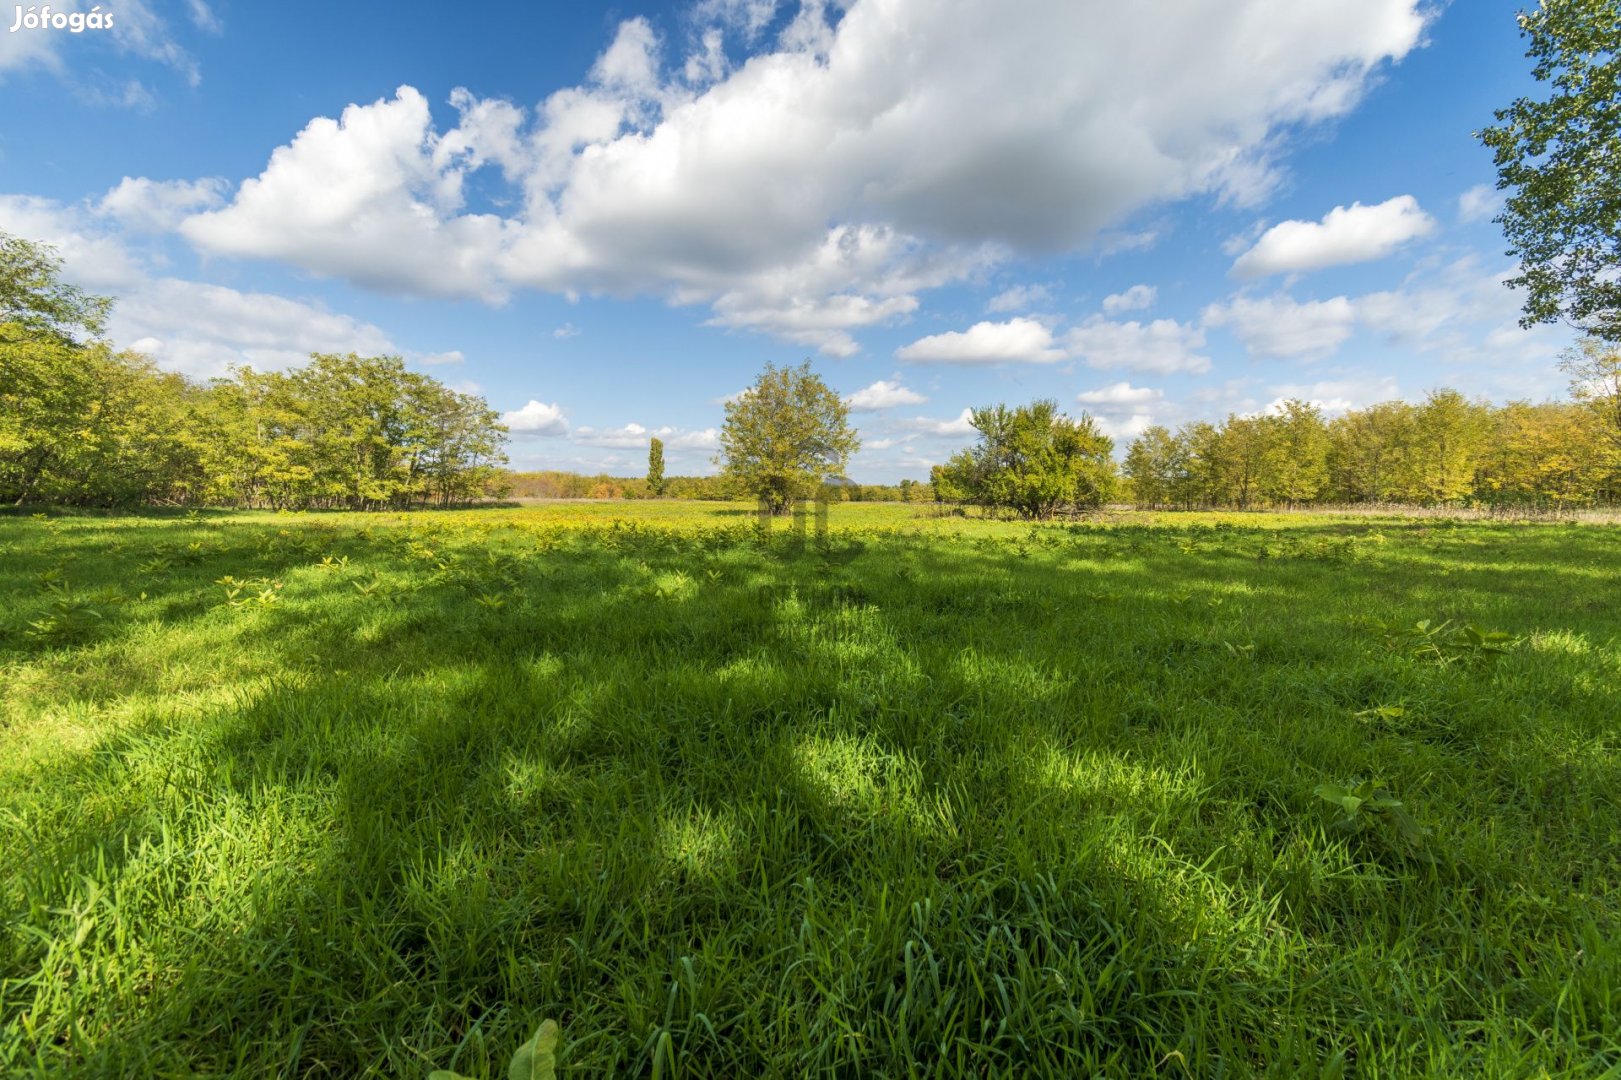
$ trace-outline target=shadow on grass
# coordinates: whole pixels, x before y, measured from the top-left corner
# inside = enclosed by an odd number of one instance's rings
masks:
[[[261,611],[179,614],[193,632],[213,625],[283,673],[202,717],[154,717],[37,776],[45,795],[5,823],[10,878],[0,1010],[28,1061],[87,1073],[420,1074],[439,1065],[488,1076],[541,1015],[564,1022],[566,1065],[584,1074],[781,1075],[1146,1073],[1178,1061],[1193,1073],[1313,1073],[1341,1060],[1396,1073],[1438,1060],[1465,1071],[1519,1059],[1568,1067],[1605,1055],[1615,950],[1581,928],[1612,926],[1614,894],[1590,842],[1619,791],[1613,751],[1572,774],[1574,742],[1601,731],[1609,694],[1590,666],[1563,669],[1564,717],[1543,714],[1535,658],[1516,655],[1492,673],[1419,665],[1380,651],[1353,620],[1384,589],[1395,607],[1445,596],[1389,560],[1259,559],[1241,545],[1183,552],[1194,532],[1113,537],[1080,532],[988,542],[873,539],[844,565],[743,541],[715,546],[645,534],[565,547],[440,582],[351,537],[352,570],[290,580],[304,552],[262,552],[264,568],[290,577],[285,601]],[[1458,858],[1441,869],[1406,859],[1374,833],[1329,843],[1311,785],[1358,769],[1419,792],[1414,810],[1443,825]],[[1573,612],[1539,569],[1495,586],[1505,617],[1596,633],[1614,622]],[[1497,834],[1528,835],[1550,791],[1524,782],[1562,766],[1570,826],[1529,854]],[[1376,730],[1352,714],[1399,701],[1412,711]],[[364,595],[354,585],[370,569],[399,577],[398,591]],[[1588,1012],[1549,1017],[1560,991]],[[1584,894],[1549,899],[1576,868]],[[1586,976],[1565,963],[1571,947],[1587,950]]]

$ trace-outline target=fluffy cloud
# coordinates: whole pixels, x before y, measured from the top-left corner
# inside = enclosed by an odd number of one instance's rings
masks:
[[[1115,408],[1145,405],[1163,398],[1163,391],[1153,388],[1135,387],[1125,380],[1100,389],[1079,393],[1076,398],[1079,404],[1111,408]]]
[[[1068,332],[1064,341],[1070,354],[1096,368],[1129,370],[1156,374],[1201,373],[1210,369],[1210,359],[1197,351],[1205,344],[1203,330],[1168,319],[1159,319],[1145,324],[1136,321],[1116,322],[1095,316]]]
[[[98,210],[65,207],[46,199],[0,195],[0,229],[54,246],[62,257],[65,277],[91,290],[112,293],[118,298],[108,325],[108,336],[117,344],[145,353],[166,368],[202,378],[223,375],[230,366],[246,364],[262,371],[301,364],[313,352],[353,352],[376,355],[401,353],[381,328],[313,303],[269,293],[249,292],[152,273],[114,228],[118,219],[102,204]]]
[[[946,420],[919,417],[903,422],[903,426],[910,430],[930,435],[953,437],[973,434],[976,430],[972,423],[972,410],[965,407],[957,417]]]
[[[1111,415],[1105,414],[1093,418],[1101,431],[1115,441],[1118,446],[1135,438],[1153,424],[1154,420],[1152,414],[1141,412]]]
[[[1105,314],[1112,316],[1131,311],[1146,309],[1153,304],[1157,296],[1157,287],[1145,284],[1136,284],[1123,292],[1106,296],[1101,304]]]
[[[459,350],[451,350],[442,352],[420,354],[413,357],[416,362],[425,366],[433,366],[461,364],[465,362],[465,355]]]
[[[1056,347],[1050,329],[1033,319],[1019,317],[1000,323],[982,321],[962,332],[954,331],[928,336],[895,350],[900,359],[914,362],[971,364],[1007,362],[1048,363],[1063,359],[1066,353]]]
[[[1338,296],[1325,300],[1298,301],[1284,293],[1261,298],[1243,294],[1205,308],[1204,324],[1228,327],[1255,358],[1310,360],[1325,359],[1360,330],[1401,347],[1435,355],[1450,362],[1483,365],[1549,365],[1569,337],[1567,330],[1545,326],[1526,330],[1519,327],[1521,295],[1504,284],[1516,274],[1510,266],[1492,272],[1481,267],[1473,257],[1466,257],[1415,276],[1398,289],[1374,292],[1357,297]]]
[[[245,363],[259,371],[300,365],[315,351],[374,355],[399,353],[386,334],[377,327],[313,304],[272,294],[244,292],[221,286],[170,278],[154,279],[120,297],[107,327],[111,336],[152,357],[162,366],[197,376],[223,375],[228,366]]]
[[[856,350],[851,330],[903,320],[917,307],[916,291],[959,279],[1008,254],[1079,250],[1150,205],[1203,194],[1234,203],[1254,202],[1277,180],[1272,158],[1286,131],[1347,113],[1381,63],[1402,58],[1419,43],[1426,18],[1421,0],[1197,0],[1168,25],[1149,5],[1033,0],[1015,21],[993,0],[943,7],[927,0],[855,0],[832,17],[821,0],[805,0],[777,37],[733,69],[709,32],[665,66],[668,49],[641,18],[625,22],[582,84],[557,91],[533,110],[457,92],[458,126],[440,134],[417,90],[313,121],[225,206],[191,217],[181,232],[210,254],[270,258],[381,290],[500,299],[517,286],[568,293],[651,294],[682,304],[714,304],[717,325],[767,332],[839,356]],[[720,0],[700,6],[699,21],[752,41],[777,21],[769,0]],[[467,174],[495,166],[513,188],[518,208],[503,215],[469,212],[461,192]]]
[[[1503,194],[1490,185],[1482,184],[1470,188],[1461,194],[1458,201],[1458,216],[1464,223],[1482,220],[1492,217],[1503,207]]]
[[[953,331],[927,336],[895,351],[902,360],[925,363],[980,364],[1015,362],[1048,363],[1075,358],[1093,367],[1158,373],[1202,373],[1210,368],[1210,359],[1199,352],[1205,341],[1202,329],[1165,318],[1146,323],[1135,321],[1120,322],[1094,316],[1069,330],[1059,341],[1045,324],[1023,316],[1000,323],[978,322],[965,331]]]
[[[848,396],[846,400],[851,410],[859,412],[878,411],[904,405],[921,404],[927,400],[924,396],[900,384],[899,380],[880,380]]]
[[[1409,241],[1432,232],[1435,223],[1411,195],[1402,195],[1369,207],[1356,202],[1350,207],[1335,207],[1318,222],[1287,220],[1269,228],[1250,249],[1239,256],[1231,270],[1236,277],[1253,278],[1284,272],[1306,271],[1382,258]]]
[[[1085,406],[1103,432],[1120,443],[1133,439],[1154,422],[1152,407],[1163,399],[1163,392],[1159,389],[1132,386],[1129,382],[1122,381],[1099,389],[1079,393],[1076,397],[1077,404]]]
[[[555,403],[547,404],[531,398],[523,407],[502,414],[501,421],[514,435],[537,437],[559,436],[567,433],[569,424],[561,408]]]
[[[1048,286],[1037,284],[1014,286],[996,295],[987,302],[986,310],[991,313],[1005,313],[1013,311],[1028,310],[1034,305],[1047,302],[1050,298],[1050,291]]]
[[[62,260],[64,277],[85,288],[122,295],[126,290],[139,286],[147,277],[145,268],[128,250],[120,238],[102,223],[52,200],[32,196],[0,195],[0,230],[54,247]]]
[[[197,181],[155,181],[145,178],[126,177],[104,195],[98,205],[101,212],[115,218],[126,227],[139,231],[162,232],[174,229],[187,217],[197,212],[217,206],[223,201],[225,185],[223,181],[211,178]]]
[[[1203,314],[1206,325],[1228,327],[1252,355],[1263,358],[1314,360],[1330,355],[1354,333],[1356,326],[1356,311],[1350,300],[1342,296],[1325,301],[1298,302],[1286,296],[1280,295],[1266,298],[1236,297],[1224,304],[1210,305]]]
[[[575,432],[573,441],[581,445],[617,449],[645,448],[655,436],[663,441],[667,449],[710,450],[720,446],[719,430],[712,428],[695,431],[685,431],[669,426],[650,429],[634,421],[618,428],[604,428],[582,427]]]
[[[281,259],[322,274],[347,278],[367,286],[441,296],[478,295],[495,301],[506,294],[494,271],[506,224],[494,215],[460,215],[462,173],[439,160],[440,141],[431,134],[428,103],[416,90],[403,86],[392,101],[347,108],[340,120],[315,119],[287,146],[277,150],[261,176],[243,182],[229,206],[192,216],[180,225],[181,232],[204,252]]]
[[[984,251],[924,250],[917,241],[884,226],[839,227],[828,230],[815,251],[794,265],[759,273],[713,299],[715,315],[707,325],[760,330],[836,357],[853,356],[859,349],[849,329],[896,323],[910,316],[919,307],[916,292],[965,276],[990,258]],[[863,283],[859,290],[848,290],[850,282]]]
[[[1262,411],[1270,413],[1280,413],[1284,401],[1290,399],[1302,400],[1315,405],[1328,415],[1336,415],[1384,401],[1396,400],[1402,397],[1396,378],[1389,376],[1368,376],[1362,377],[1320,381],[1306,384],[1278,384],[1268,388],[1276,396]]]

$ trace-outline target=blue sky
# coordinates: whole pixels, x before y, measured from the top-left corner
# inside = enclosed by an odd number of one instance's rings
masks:
[[[919,476],[970,439],[964,409],[1052,396],[1071,413],[1090,412],[1123,444],[1144,426],[1255,412],[1298,396],[1334,412],[1449,385],[1495,401],[1558,396],[1557,354],[1572,338],[1562,327],[1519,330],[1488,155],[1471,135],[1515,96],[1534,92],[1511,4],[1485,0],[1186,0],[1169,19],[1154,5],[1081,0],[709,0],[669,5],[246,4],[240,0],[110,0],[110,30],[8,29],[35,5],[0,7],[0,229],[57,245],[73,278],[120,300],[109,334],[170,368],[205,378],[238,363],[284,368],[315,350],[396,354],[508,414],[515,466],[640,473],[650,433],[665,438],[672,472],[710,472],[722,405],[766,364],[806,359],[852,403],[865,444],[850,473],[869,482]]]

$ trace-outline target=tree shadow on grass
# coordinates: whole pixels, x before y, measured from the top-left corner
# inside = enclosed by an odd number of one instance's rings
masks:
[[[1513,716],[1480,713],[1457,674],[1372,653],[1344,662],[1342,613],[1290,605],[1292,589],[1324,571],[1130,538],[1116,548],[1087,538],[1073,549],[876,542],[834,572],[810,557],[624,539],[610,556],[565,549],[521,567],[500,607],[461,585],[424,583],[382,601],[352,599],[318,619],[296,601],[244,615],[236,640],[288,673],[197,719],[151,718],[81,759],[44,769],[50,809],[7,824],[21,929],[6,940],[5,1009],[41,1025],[20,1045],[58,1067],[98,1073],[410,1074],[445,1065],[489,1076],[541,1015],[564,1021],[567,1064],[582,1073],[645,1074],[661,1059],[685,1075],[1149,1072],[1177,1059],[1193,1071],[1305,1073],[1350,1046],[1372,1067],[1413,1067],[1431,1029],[1376,1012],[1348,1035],[1342,1018],[1397,990],[1372,952],[1361,984],[1332,962],[1402,930],[1402,911],[1453,910],[1460,926],[1405,931],[1438,954],[1459,947],[1526,874],[1508,854],[1448,880],[1377,845],[1315,847],[1310,787],[1321,772],[1378,766],[1389,739],[1430,746],[1431,731],[1363,733],[1346,716],[1361,702],[1424,695],[1437,714],[1475,711],[1476,739],[1525,731]],[[1517,1023],[1517,1015],[1482,1016],[1478,1000],[1532,1000],[1547,972],[1530,955],[1561,932],[1550,922],[1509,960],[1408,972],[1429,997],[1406,1003],[1426,1024]],[[1613,757],[1568,784],[1591,814],[1618,788]],[[1449,824],[1476,830],[1521,812],[1525,793],[1501,805],[1464,804]],[[1518,774],[1443,776],[1446,797],[1475,783],[1488,804]],[[1374,563],[1334,568],[1339,587],[1366,592],[1393,571]],[[1234,642],[1226,603],[1278,620]],[[1605,693],[1574,685],[1568,708],[1596,716]],[[1395,776],[1457,767],[1435,754]]]

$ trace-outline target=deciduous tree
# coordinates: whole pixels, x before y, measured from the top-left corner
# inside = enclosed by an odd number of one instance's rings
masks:
[[[842,474],[861,441],[848,423],[848,405],[816,375],[807,361],[796,367],[779,368],[768,364],[752,387],[726,405],[718,460],[727,476],[746,492],[765,501],[773,513],[784,513],[794,499],[808,497],[828,474]]]
[[[0,323],[14,323],[29,331],[43,333],[59,340],[73,342],[81,334],[99,337],[113,302],[110,298],[92,295],[60,278],[61,262],[53,248],[0,231]]]
[[[1010,409],[1005,404],[971,411],[971,420],[980,437],[977,445],[954,456],[935,477],[937,488],[966,493],[970,501],[989,506],[1008,508],[1027,518],[1046,519],[1062,507],[1096,507],[1113,495],[1116,470],[1111,456],[1113,444],[1085,413],[1078,421],[1061,414],[1053,400],[1039,400],[1030,405]]]
[[[1518,16],[1536,79],[1548,87],[1544,97],[1522,97],[1495,114],[1499,123],[1480,132],[1478,137],[1493,151],[1501,188],[1509,193],[1498,219],[1521,270],[1509,283],[1525,289],[1523,326],[1552,322],[1560,318],[1610,341],[1621,341],[1621,186],[1616,180],[1621,147],[1621,11],[1614,0],[1542,0],[1536,8]]]

